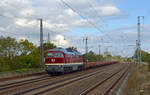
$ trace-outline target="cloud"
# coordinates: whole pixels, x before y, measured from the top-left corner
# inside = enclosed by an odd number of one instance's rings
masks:
[[[1,27],[0,26],[0,31],[5,31],[5,28]]]
[[[63,35],[57,35],[52,39],[52,43],[53,43],[59,47],[65,47],[65,48],[69,46],[69,44],[67,40],[66,41]]]
[[[99,8],[100,12],[102,12],[102,15],[105,16],[109,16],[120,15],[121,13],[121,11],[116,7],[111,5],[109,6],[104,6]]]
[[[78,14],[71,10],[72,9],[68,9],[64,11],[65,13],[74,18],[75,16],[76,18]]]
[[[25,9],[21,11],[20,14],[20,15],[24,17],[31,16],[35,14],[33,9]]]
[[[70,46],[68,45],[73,45],[83,51],[84,49],[83,39],[80,38],[80,35],[78,35],[65,39],[66,37],[62,35],[72,32],[73,29],[78,28],[82,28],[86,30],[82,30],[86,32],[87,29],[93,29],[93,26],[87,22],[87,20],[82,18],[76,13],[77,12],[86,18],[95,25],[102,26],[98,24],[102,24],[102,19],[105,21],[110,21],[114,19],[114,17],[118,18],[118,17],[122,18],[123,13],[122,12],[114,3],[110,2],[104,2],[104,0],[100,0],[100,3],[96,0],[65,0],[75,11],[73,11],[62,3],[61,0],[2,0],[0,4],[0,12],[2,16],[0,16],[1,20],[0,25],[1,25],[0,29],[1,35],[5,36],[9,36],[17,38],[23,38],[21,37],[28,39],[34,43],[34,44],[39,45],[39,39],[40,35],[39,28],[39,22],[37,19],[41,18],[43,19],[43,23],[44,41],[47,37],[47,34],[49,31],[52,36],[53,43],[60,46],[65,47]],[[98,41],[93,43],[92,41],[96,41],[97,40],[95,36],[95,34],[91,42],[89,40],[89,43],[90,47],[96,43],[100,43]],[[92,34],[88,35],[88,33],[86,34],[89,36]],[[112,0],[108,0],[106,1],[110,1]],[[114,37],[111,38],[115,39]],[[110,18],[108,19],[105,18]]]
[[[38,0],[34,1],[28,0],[23,1],[21,0],[3,0],[1,4],[0,5],[0,11],[4,17],[8,19],[12,19],[12,22],[7,23],[8,26],[12,24],[15,20],[14,26],[17,25],[21,26],[22,27],[30,28],[33,25],[35,25],[35,20],[37,20],[39,18],[43,18],[43,19],[45,22],[45,27],[50,30],[53,30],[57,32],[67,32],[71,30],[71,28],[78,27],[84,27],[91,28],[91,27],[85,19],[80,19],[79,20],[80,16],[69,8],[64,5],[60,0],[52,1],[54,0]],[[89,18],[90,21],[94,22],[94,24],[98,23],[99,15],[101,15],[101,19],[102,18],[106,16],[115,16],[115,15],[119,16],[121,12],[115,5],[111,4],[104,4],[103,6],[99,6],[98,2],[96,0],[90,1],[93,4],[88,3],[90,2],[86,0],[69,0],[71,1],[66,1],[69,5],[73,7],[77,12],[81,14],[87,18]],[[98,11],[99,13],[96,12]]]
[[[18,40],[20,41],[21,40],[25,41],[27,39],[24,37],[19,37]]]
[[[83,19],[79,20],[77,20],[72,22],[72,26],[77,27],[92,27],[91,24],[89,24],[87,20]]]
[[[17,19],[15,19],[15,24],[22,27],[32,27],[37,25],[37,21],[35,20],[31,20],[29,21],[28,19],[24,19],[23,17],[23,19],[19,18]]]

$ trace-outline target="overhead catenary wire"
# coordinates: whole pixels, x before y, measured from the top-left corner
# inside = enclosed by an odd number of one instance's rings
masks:
[[[99,28],[93,23],[90,21],[88,20],[90,19],[88,19],[77,11],[67,3],[63,0],[60,0],[63,4],[70,8],[73,12],[77,13],[80,17],[84,19],[96,29],[102,33],[105,32],[103,31]],[[108,36],[108,37],[112,42],[112,38],[107,34],[104,35]],[[95,10],[94,8],[95,12],[97,12],[96,8]],[[92,8],[93,6],[89,3]]]
[[[97,15],[95,15],[99,17],[99,21],[100,20],[107,26],[108,26],[107,22],[106,24],[102,17],[97,10],[93,5],[93,4],[90,3],[89,0],[87,0],[87,1],[90,6],[95,12]]]
[[[96,29],[100,32],[104,33],[103,32],[100,28],[99,28],[87,18],[81,14],[72,7],[67,3],[63,0],[60,0],[63,4],[72,10],[73,12],[77,13],[80,17],[84,19]]]

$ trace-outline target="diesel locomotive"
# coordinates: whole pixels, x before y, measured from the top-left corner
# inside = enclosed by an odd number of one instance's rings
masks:
[[[53,75],[53,74],[66,73],[79,70],[90,68],[106,65],[112,64],[119,63],[119,61],[115,61],[103,62],[84,62],[83,64],[83,59],[81,53],[78,52],[73,50],[61,48],[57,48],[53,49],[50,49],[47,53],[45,60],[45,65],[47,73]]]
[[[56,48],[54,49],[50,49],[47,54],[45,59],[46,71],[50,74],[61,73],[65,73],[74,71],[78,70],[82,70],[83,66],[83,61],[81,53],[80,53],[76,51],[62,48]]]

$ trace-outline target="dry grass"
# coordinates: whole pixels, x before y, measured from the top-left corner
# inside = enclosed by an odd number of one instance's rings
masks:
[[[148,67],[145,65],[144,65],[140,67],[136,66],[138,65],[132,64],[131,71],[131,73],[127,82],[124,88],[123,89],[123,94],[121,95],[150,95],[150,72],[148,71]]]

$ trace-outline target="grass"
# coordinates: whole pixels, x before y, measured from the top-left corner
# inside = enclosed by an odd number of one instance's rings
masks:
[[[136,66],[138,65],[132,64],[131,69],[131,73],[125,86],[123,89],[123,94],[121,95],[150,95],[150,71],[148,70],[148,66],[146,65],[144,65],[140,67]]]
[[[0,78],[10,77],[14,76],[18,76],[19,74],[19,76],[22,75],[30,74],[42,72],[45,70],[42,68],[27,68],[29,69],[25,68],[23,69],[16,70],[10,71],[0,72]]]

